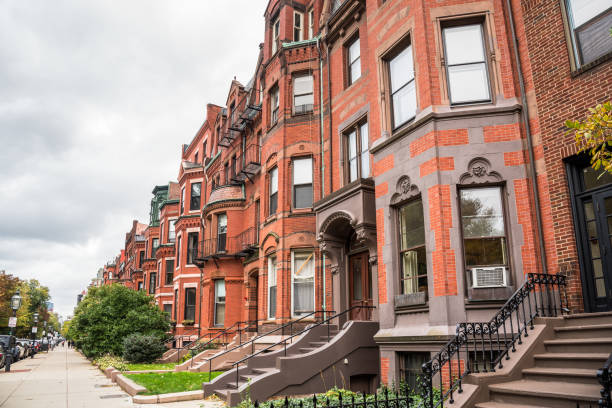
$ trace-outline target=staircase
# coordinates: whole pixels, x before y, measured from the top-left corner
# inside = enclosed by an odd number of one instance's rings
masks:
[[[203,384],[204,396],[215,394],[225,400],[229,406],[235,406],[248,395],[253,400],[264,401],[274,396],[304,394],[326,391],[335,385],[350,389],[351,376],[370,376],[374,379],[378,374],[378,350],[373,338],[378,329],[378,323],[367,321],[349,321],[340,329],[336,325],[316,324],[310,326],[300,334],[292,338],[292,343],[283,343],[261,350],[242,362],[237,361],[232,369],[217,377],[212,382]]]
[[[514,379],[510,381],[491,382],[488,386],[488,401],[474,404],[475,408],[507,408],[548,407],[555,408],[597,407],[601,388],[596,376],[597,372],[604,364],[612,351],[612,312],[602,313],[569,315],[559,318],[542,319],[551,327],[541,337],[515,371]]]

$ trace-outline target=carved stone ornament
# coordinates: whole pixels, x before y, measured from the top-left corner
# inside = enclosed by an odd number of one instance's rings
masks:
[[[497,182],[501,181],[503,178],[498,172],[491,170],[491,164],[486,158],[478,157],[471,160],[468,165],[468,171],[460,176],[460,184],[473,184]]]
[[[419,194],[419,190],[417,186],[411,183],[411,178],[403,174],[398,180],[396,187],[396,192],[392,195],[391,200],[391,205],[397,204]]]

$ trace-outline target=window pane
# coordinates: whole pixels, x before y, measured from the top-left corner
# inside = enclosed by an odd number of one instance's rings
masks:
[[[357,159],[355,158],[350,160],[349,161],[349,181],[351,182],[357,179]]]
[[[406,251],[402,253],[401,261],[402,263],[402,293],[407,294],[421,292],[427,292],[427,273],[426,254],[425,245],[412,250]]]
[[[480,24],[446,28],[444,30],[444,36],[447,65],[450,65],[484,61],[484,57],[481,26]]]
[[[221,214],[219,215],[218,216],[218,233],[226,233],[227,231],[227,215],[225,214]]]
[[[191,193],[192,197],[195,196],[200,196],[201,192],[201,183],[193,183],[195,184],[191,184],[191,188],[192,192]]]
[[[306,158],[304,159],[295,159],[293,162],[293,184],[305,184],[312,183],[312,158]]]
[[[224,280],[216,280],[215,283],[215,298],[217,302],[225,302],[225,296],[226,296]]]
[[[486,67],[485,63],[479,63],[477,64],[464,65],[448,67],[449,82],[451,102],[458,103],[473,101],[490,100]]]
[[[574,27],[578,27],[601,13],[611,7],[610,0],[570,0],[569,2],[574,24]]]
[[[294,256],[294,279],[308,279],[314,277],[314,253],[305,253],[301,254],[297,253]]]
[[[369,149],[368,130],[368,126],[366,122],[365,124],[364,124],[360,126],[361,146],[361,152],[365,152]]]
[[[356,132],[354,131],[349,134],[348,139],[348,155],[349,159],[356,157],[357,153],[357,143]]]
[[[360,58],[360,40],[358,37],[349,47],[348,51],[349,63],[351,63],[355,61],[359,58]]]
[[[587,64],[593,61],[599,57],[612,51],[612,37],[610,34],[610,27],[612,27],[612,8],[610,8],[606,14],[596,19],[590,20],[575,31],[582,64]]]
[[[361,158],[361,176],[362,178],[366,178],[370,176],[369,161],[369,153],[367,152],[363,152]]]
[[[295,208],[305,208],[312,207],[313,201],[313,195],[312,184],[305,185],[294,186],[295,192],[295,202],[294,204]]]
[[[589,189],[603,186],[608,184],[612,184],[612,174],[606,171],[601,168],[598,170],[594,170],[590,165],[582,169],[582,175],[584,183],[584,188],[588,190]]]
[[[351,84],[355,82],[356,80],[360,78],[361,74],[361,68],[360,59],[357,60],[350,64],[350,82]]]
[[[270,193],[272,194],[277,192],[278,190],[278,169],[276,168],[270,172]]]
[[[461,190],[460,194],[461,200],[461,212],[464,238],[477,237],[504,236],[505,232],[500,188],[496,187],[489,188],[467,189]]]
[[[278,195],[279,194],[275,193],[270,196],[270,209],[269,213],[271,214],[275,214],[277,210],[277,199]]]
[[[416,100],[415,83],[414,81],[392,96],[393,116],[394,127],[397,127],[414,117],[416,113]]]
[[[301,96],[296,96],[294,102],[295,106],[308,105],[313,105],[314,101],[314,96],[311,92],[310,94],[300,95]]]
[[[391,92],[394,93],[405,84],[414,78],[413,64],[412,47],[409,46],[402,50],[399,54],[389,61],[389,65],[391,86]]]
[[[268,285],[271,286],[276,286],[276,278],[277,280],[276,273],[276,258],[272,257],[268,258]]]
[[[296,77],[294,80],[294,94],[299,95],[313,92],[313,76],[303,76],[301,77]]]
[[[401,207],[399,211],[401,240],[400,249],[402,250],[425,244],[424,223],[422,200],[418,199],[411,202]]]
[[[294,253],[294,262],[292,274],[293,276],[293,290],[294,314],[301,314],[314,311],[314,253]]]
[[[502,237],[498,238],[464,239],[466,264],[469,266],[480,265],[478,266],[497,265],[506,265],[505,250],[505,238]]]

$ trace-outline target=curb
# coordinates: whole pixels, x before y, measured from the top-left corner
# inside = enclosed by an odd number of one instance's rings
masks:
[[[181,401],[200,400],[204,400],[204,394],[202,390],[198,390],[194,391],[189,391],[185,392],[173,393],[154,395],[144,396],[146,395],[136,395],[132,397],[133,403],[147,404],[164,403],[176,402]]]
[[[114,380],[120,387],[132,397],[139,393],[146,392],[147,390],[146,388],[136,383],[130,379],[119,373],[115,376]]]

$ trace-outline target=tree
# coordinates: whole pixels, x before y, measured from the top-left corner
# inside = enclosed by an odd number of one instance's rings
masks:
[[[589,113],[584,121],[573,120],[567,120],[564,125],[569,129],[568,133],[574,132],[576,144],[580,153],[587,152],[591,157],[591,164],[594,170],[602,169],[612,174],[612,103],[609,101],[602,104],[598,104],[595,108],[589,108]]]
[[[87,357],[97,357],[108,353],[120,356],[123,351],[123,341],[130,334],[138,333],[157,336],[161,339],[169,329],[169,324],[164,313],[154,304],[153,297],[147,295],[142,291],[135,291],[118,284],[108,286],[98,287],[92,287],[77,307],[69,328],[67,334],[83,352]]]
[[[41,325],[43,321],[49,321],[49,313],[47,309],[47,303],[50,299],[49,291],[48,287],[42,285],[35,279],[20,282],[19,287],[22,299],[22,303],[17,313],[18,323],[17,321],[16,335],[19,337],[30,337],[31,329],[34,325],[34,312],[39,314],[38,324]],[[48,326],[47,330],[51,331],[51,326]],[[42,331],[40,330],[38,336],[42,335]]]
[[[0,274],[0,327],[4,328],[8,326],[8,318],[13,315],[12,308],[11,310],[10,303],[11,297],[13,296],[20,284],[20,279],[12,275],[8,274]]]

